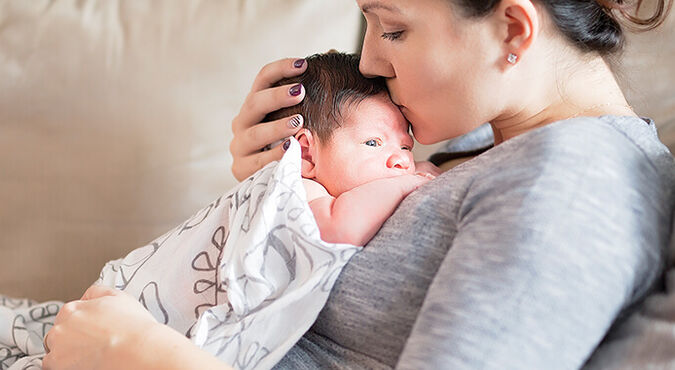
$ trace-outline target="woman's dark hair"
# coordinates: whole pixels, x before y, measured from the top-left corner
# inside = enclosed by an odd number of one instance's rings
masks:
[[[645,31],[653,29],[663,23],[672,5],[672,0],[656,0],[652,15],[645,18],[637,16],[644,0],[535,0],[544,5],[559,30],[580,50],[589,52],[594,51],[604,56],[622,50],[624,43],[624,35],[619,22],[620,17],[629,22],[625,25],[634,31]],[[450,0],[462,9],[467,17],[482,17],[491,13],[501,1],[499,0]]]
[[[304,126],[325,143],[330,139],[334,131],[341,126],[343,110],[353,106],[370,97],[386,92],[386,85],[383,78],[366,78],[359,71],[359,55],[334,52],[329,52],[324,54],[316,54],[305,58],[308,64],[307,69],[302,75],[280,80],[276,85],[278,86],[297,83],[302,83],[305,90],[305,97],[300,104],[278,110],[267,115],[265,121],[278,119],[300,113],[304,119]]]

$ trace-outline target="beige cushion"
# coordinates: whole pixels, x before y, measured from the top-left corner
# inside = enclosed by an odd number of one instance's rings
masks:
[[[228,147],[231,138],[230,121],[237,112],[258,70],[267,62],[287,56],[303,56],[332,48],[353,53],[358,46],[360,14],[354,0],[266,0],[244,1],[182,0],[178,1],[114,0],[0,0],[0,293],[43,300],[79,298],[86,287],[97,278],[104,261],[119,257],[159,236],[229,189],[236,182],[231,174]]]

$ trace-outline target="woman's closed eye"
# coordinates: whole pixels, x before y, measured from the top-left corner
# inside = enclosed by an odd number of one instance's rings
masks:
[[[384,39],[392,41],[399,40],[404,31],[396,31],[394,32],[386,32],[382,33],[381,37]]]
[[[374,147],[378,147],[382,145],[382,144],[381,140],[377,139],[370,139],[364,142],[364,144],[368,146]]]

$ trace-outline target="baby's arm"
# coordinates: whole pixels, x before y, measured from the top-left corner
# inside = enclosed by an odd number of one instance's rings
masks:
[[[309,204],[319,227],[322,240],[332,243],[346,243],[356,245],[365,245],[375,234],[384,222],[393,212],[401,201],[411,192],[430,179],[424,176],[408,174],[389,178],[379,179],[362,185],[343,193],[336,198],[331,196],[319,183],[306,179],[302,179],[308,194]]]

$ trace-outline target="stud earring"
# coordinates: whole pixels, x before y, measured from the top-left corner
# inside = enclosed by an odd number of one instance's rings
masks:
[[[511,64],[516,64],[517,60],[518,60],[518,56],[516,54],[510,53],[509,54],[507,58],[507,61]]]

